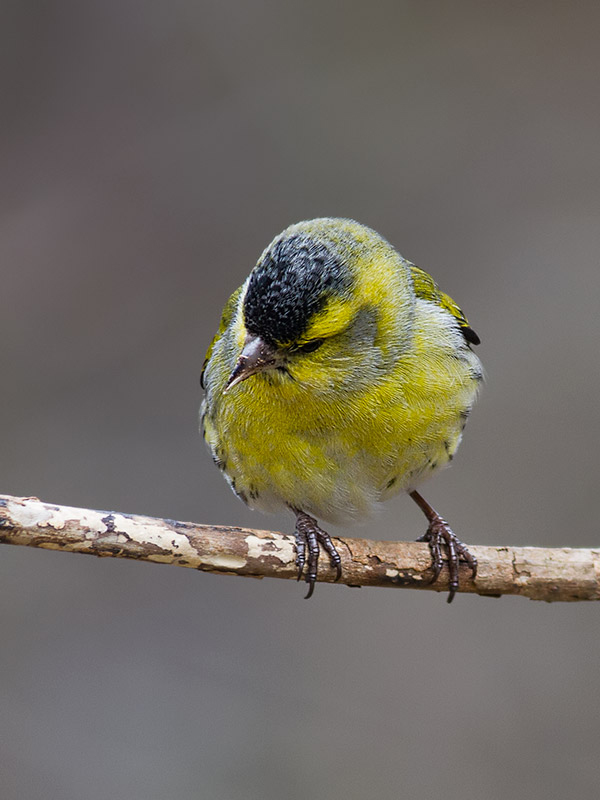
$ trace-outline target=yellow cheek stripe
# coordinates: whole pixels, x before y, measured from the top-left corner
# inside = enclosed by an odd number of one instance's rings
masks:
[[[302,342],[317,338],[326,338],[334,335],[346,329],[349,325],[354,317],[357,310],[356,303],[348,298],[331,298],[326,304],[324,308],[314,316],[306,332],[302,338]]]
[[[233,321],[233,337],[236,345],[240,352],[243,349],[247,334],[247,331],[244,323],[243,316],[242,305],[240,301],[236,315]]]
[[[397,318],[405,309],[407,322],[411,317],[411,309],[414,302],[409,271],[399,257],[395,257],[390,264],[390,256],[382,252],[360,255],[356,261],[353,269],[355,288],[351,294],[329,298],[324,308],[315,315],[301,341],[303,343],[315,338],[328,338],[342,332],[348,328],[361,308],[376,308],[378,313],[378,330],[392,332],[397,326]],[[385,340],[382,344],[385,350]]]

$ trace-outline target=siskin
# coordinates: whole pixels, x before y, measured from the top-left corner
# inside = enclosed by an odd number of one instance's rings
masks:
[[[480,341],[461,310],[427,273],[408,261],[374,230],[348,219],[321,218],[292,225],[271,241],[246,281],[227,301],[217,334],[209,347],[200,381],[206,394],[201,410],[201,427],[214,459],[238,497],[251,507],[268,512],[286,507],[295,513],[298,579],[305,573],[309,598],[315,586],[320,543],[340,579],[342,561],[329,535],[317,525],[317,518],[341,524],[367,516],[383,501],[400,492],[408,492],[427,517],[430,526],[420,540],[429,542],[432,558],[432,582],[436,581],[443,567],[442,549],[447,552],[450,603],[458,588],[458,560],[466,561],[475,577],[477,562],[437,512],[416,491],[417,485],[453,459],[482,379],[482,365],[470,348]]]

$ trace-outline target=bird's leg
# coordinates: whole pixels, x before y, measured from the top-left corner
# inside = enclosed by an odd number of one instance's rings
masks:
[[[298,581],[301,577],[306,563],[307,567],[305,581],[310,585],[305,599],[310,598],[313,593],[317,575],[319,555],[319,543],[330,557],[331,567],[336,569],[336,581],[340,579],[342,573],[340,556],[328,533],[321,529],[314,518],[297,509],[293,509],[296,515],[296,526],[295,533],[297,557],[295,562],[298,569]],[[308,549],[308,559],[305,557]]]
[[[447,602],[451,603],[458,589],[459,569],[459,560],[463,560],[470,567],[473,579],[475,579],[477,570],[477,561],[467,548],[456,536],[448,524],[424,499],[418,492],[413,491],[409,494],[421,509],[429,521],[429,526],[426,533],[416,540],[429,543],[432,559],[432,577],[430,582],[434,583],[438,578],[443,567],[442,550],[442,544],[446,545],[448,561],[449,581],[449,593]]]

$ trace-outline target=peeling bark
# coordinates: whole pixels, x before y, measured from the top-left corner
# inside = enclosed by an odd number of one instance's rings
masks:
[[[234,527],[206,525],[120,513],[73,508],[44,503],[35,498],[22,498],[0,495],[0,542],[50,549],[179,565],[204,571],[255,577],[296,578],[294,535]],[[511,594],[547,601],[600,600],[600,549],[477,547],[468,545],[478,562],[478,574],[473,582],[468,566],[460,566],[460,591],[488,596]],[[332,537],[342,559],[342,582],[351,586],[384,586],[448,591],[446,569],[434,585],[430,584],[430,555],[428,545],[416,542],[382,542],[351,538]],[[321,557],[318,580],[332,582],[334,577],[326,557]]]

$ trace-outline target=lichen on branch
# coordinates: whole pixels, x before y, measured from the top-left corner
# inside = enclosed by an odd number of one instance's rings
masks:
[[[75,508],[41,502],[38,498],[0,495],[0,543],[20,545],[107,557],[119,557],[188,567],[203,571],[254,577],[296,578],[294,535],[228,526],[199,524],[114,512]],[[476,579],[472,580],[469,567],[461,565],[459,591],[487,596],[518,595],[545,601],[600,600],[600,549],[469,546],[479,565]],[[386,542],[344,537],[332,537],[342,558],[342,583],[352,586],[383,586],[448,591],[446,569],[435,584],[431,585],[431,559],[428,545],[416,542]],[[332,582],[335,576],[325,557],[319,565],[318,581]]]

